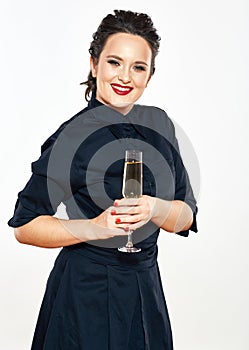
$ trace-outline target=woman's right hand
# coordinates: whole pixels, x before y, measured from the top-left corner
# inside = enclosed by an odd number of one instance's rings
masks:
[[[95,218],[86,221],[89,221],[89,231],[90,235],[89,240],[102,239],[106,239],[111,238],[116,236],[120,236],[127,235],[127,224],[121,225],[120,224],[118,220],[117,222],[117,217],[115,214],[115,207],[113,206],[108,208]]]
[[[20,243],[49,248],[57,248],[93,240],[106,239],[118,236],[128,235],[126,234],[128,233],[115,222],[116,217],[112,215],[113,207],[110,207],[94,219],[61,219],[46,215],[42,215],[35,218],[26,224],[19,227],[15,228],[15,234],[16,238]]]

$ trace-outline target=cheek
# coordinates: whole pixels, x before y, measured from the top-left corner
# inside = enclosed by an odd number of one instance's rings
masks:
[[[100,66],[98,72],[97,78],[100,82],[101,79],[103,82],[111,80],[115,75],[115,72],[113,68],[109,65],[105,66]]]
[[[144,76],[140,77],[137,77],[135,82],[137,87],[138,88],[142,89],[146,88],[149,78],[149,76],[144,77]]]

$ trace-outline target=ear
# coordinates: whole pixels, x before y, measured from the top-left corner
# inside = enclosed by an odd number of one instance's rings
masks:
[[[93,59],[91,55],[90,57],[90,67],[92,74],[93,77],[96,78],[97,72],[97,65],[95,64]]]

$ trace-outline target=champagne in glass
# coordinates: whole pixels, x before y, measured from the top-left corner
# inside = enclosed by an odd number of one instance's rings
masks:
[[[135,150],[127,150],[125,154],[125,161],[123,177],[123,184],[122,191],[123,197],[128,198],[138,198],[142,196],[142,152]],[[117,249],[122,252],[132,253],[141,251],[141,249],[133,246],[132,239],[132,230],[128,230],[128,240],[126,246]]]

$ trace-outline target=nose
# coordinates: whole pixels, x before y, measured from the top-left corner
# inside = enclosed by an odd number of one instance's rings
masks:
[[[125,66],[121,68],[119,72],[118,79],[124,83],[126,84],[130,82],[131,80],[130,71],[129,67],[125,67]]]

